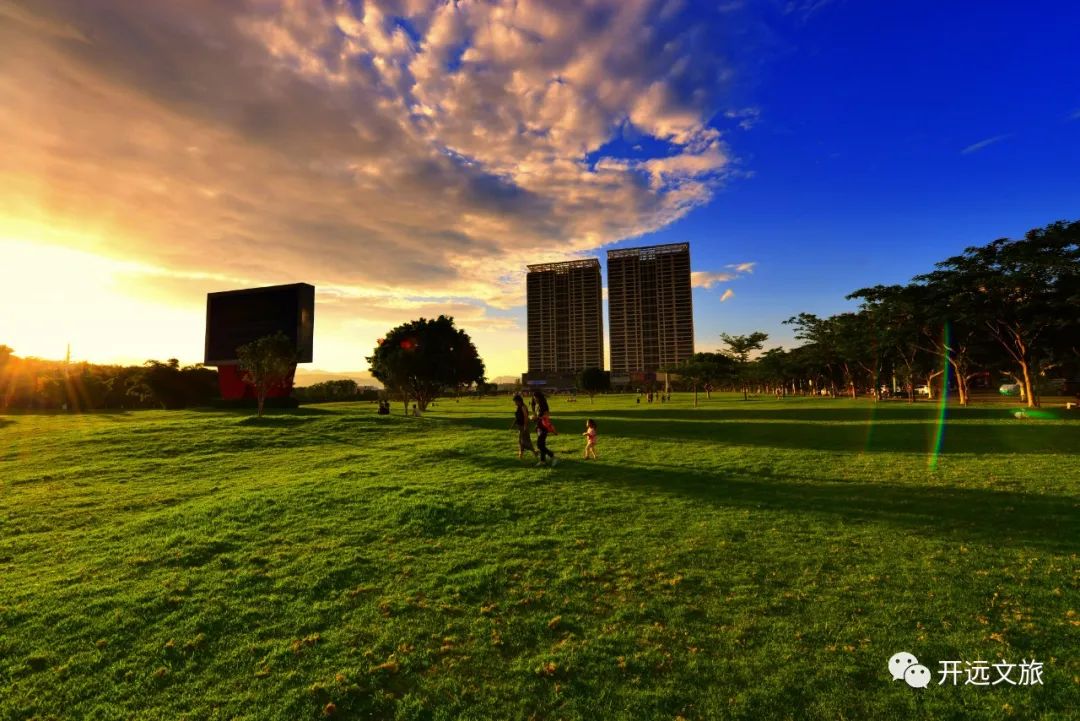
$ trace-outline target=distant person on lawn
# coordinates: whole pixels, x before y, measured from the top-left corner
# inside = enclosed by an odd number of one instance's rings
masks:
[[[537,444],[540,453],[538,465],[545,465],[547,455],[551,457],[551,467],[555,466],[557,462],[554,452],[547,448],[546,442],[548,433],[558,435],[551,421],[549,405],[545,395],[538,389],[533,392],[533,400],[536,404]]]
[[[586,443],[583,458],[588,459],[588,458],[597,459],[597,455],[595,450],[597,439],[597,429],[595,421],[591,418],[586,421],[586,431],[582,434],[586,439]]]
[[[512,427],[518,429],[518,456],[519,460],[523,458],[525,451],[532,452],[536,456],[537,452],[534,447],[531,439],[530,418],[522,396],[516,393],[512,400],[515,404],[515,415]]]

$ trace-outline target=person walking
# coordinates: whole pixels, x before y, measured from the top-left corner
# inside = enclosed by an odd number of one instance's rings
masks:
[[[540,417],[546,414],[550,413],[549,403],[544,393],[541,390],[537,389],[533,391],[531,400],[533,412],[536,417]]]
[[[557,460],[554,453],[545,445],[549,434],[558,435],[550,418],[550,410],[548,402],[543,392],[538,389],[533,392],[533,399],[536,404],[537,444],[539,451],[539,457],[538,466],[545,465],[547,456],[551,458],[551,467],[557,466]]]
[[[523,458],[525,451],[531,452],[534,456],[538,453],[534,447],[531,439],[530,420],[528,412],[521,394],[515,394],[513,401],[515,404],[515,415],[512,427],[518,429],[518,456],[519,460]]]

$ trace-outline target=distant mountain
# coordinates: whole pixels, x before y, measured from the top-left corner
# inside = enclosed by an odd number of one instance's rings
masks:
[[[381,388],[382,384],[371,376],[369,372],[359,371],[349,371],[339,372],[309,369],[298,367],[295,374],[295,385],[299,387],[308,386],[322,382],[334,380],[354,380],[359,386],[369,386]]]

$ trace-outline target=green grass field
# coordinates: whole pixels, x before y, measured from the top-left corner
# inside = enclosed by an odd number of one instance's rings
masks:
[[[1080,421],[1015,419],[1004,405],[951,410],[936,465],[930,464],[938,413],[933,405],[799,399],[745,402],[732,396],[640,406],[625,396],[552,404],[561,463],[552,470],[517,461],[509,400],[441,400],[425,418],[379,417],[369,403],[312,406],[259,419],[228,411],[0,416],[0,719],[679,719],[1077,719],[1080,702]],[[940,660],[1022,662],[1043,662],[1042,686],[938,685]],[[889,677],[885,663],[897,651],[910,651],[935,674],[931,687],[919,691]],[[581,461],[584,418],[598,420],[600,461]]]

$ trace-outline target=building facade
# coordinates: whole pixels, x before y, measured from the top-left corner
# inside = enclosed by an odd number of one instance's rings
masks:
[[[528,265],[527,290],[528,370],[522,381],[528,384],[561,385],[571,382],[575,375],[586,368],[604,368],[604,352],[602,310],[602,287],[599,261],[595,258],[565,262]]]
[[[614,250],[607,252],[611,381],[633,380],[675,365],[694,354],[694,338],[689,245],[684,243]]]

